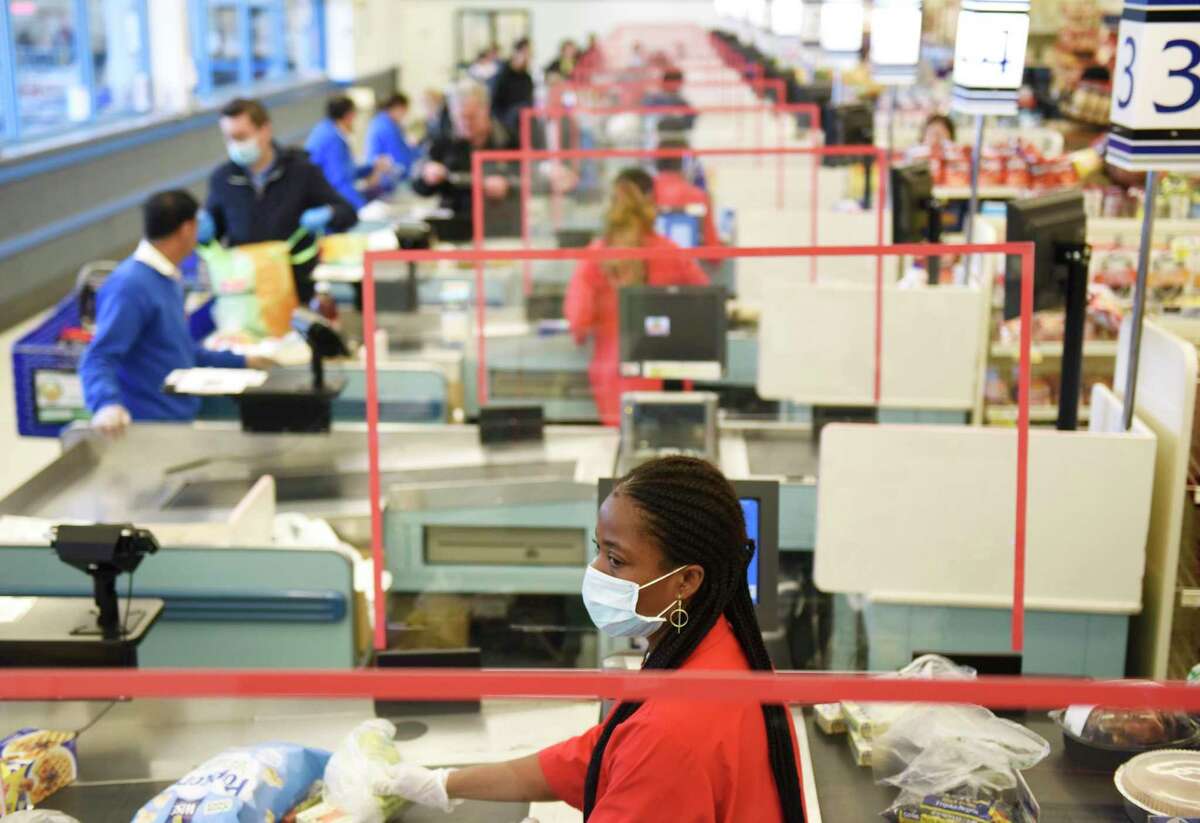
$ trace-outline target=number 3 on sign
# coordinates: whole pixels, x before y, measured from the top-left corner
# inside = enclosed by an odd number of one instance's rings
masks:
[[[1200,128],[1200,22],[1167,22],[1126,20],[1122,21],[1119,40],[1120,44],[1112,100],[1112,122],[1136,130]]]
[[[1183,49],[1189,57],[1189,63],[1182,68],[1174,69],[1169,72],[1169,77],[1184,79],[1190,83],[1190,95],[1184,102],[1172,105],[1155,102],[1154,107],[1157,113],[1179,113],[1193,108],[1200,100],[1200,77],[1194,72],[1200,64],[1200,45],[1190,40],[1182,39],[1174,39],[1166,43],[1164,51]]]
[[[1133,98],[1134,82],[1133,68],[1136,58],[1136,43],[1132,36],[1126,36],[1122,45],[1128,49],[1126,61],[1124,67],[1120,72],[1125,88],[1123,95],[1119,94],[1117,100],[1118,107],[1123,109],[1127,108]]]

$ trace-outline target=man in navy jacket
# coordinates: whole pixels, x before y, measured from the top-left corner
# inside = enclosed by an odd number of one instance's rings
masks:
[[[171,370],[195,367],[270,368],[271,361],[253,357],[250,362],[236,354],[208,351],[192,339],[184,309],[184,293],[178,265],[195,250],[198,232],[198,203],[187,191],[167,191],[153,195],[143,206],[144,237],[134,253],[112,272],[98,291],[95,334],[83,357],[80,368],[86,404],[93,415],[93,427],[110,436],[120,435],[132,420],[190,421],[198,414],[199,398],[165,394],[161,388]]]
[[[281,147],[274,142],[270,118],[265,108],[257,101],[240,99],[231,102],[223,109],[220,123],[230,160],[216,169],[210,179],[206,210],[211,217],[212,232],[201,232],[200,243],[223,239],[233,246],[268,241],[287,241],[301,226],[313,233],[346,231],[357,223],[356,210],[331,186],[320,169],[312,163],[304,150]],[[306,305],[313,295],[311,274],[315,261],[294,268],[298,298]],[[297,248],[298,252],[314,241],[306,239]]]

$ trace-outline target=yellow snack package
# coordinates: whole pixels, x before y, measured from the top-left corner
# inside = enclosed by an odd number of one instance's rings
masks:
[[[22,810],[33,809],[60,789],[74,782],[77,777],[76,732],[23,729],[0,741],[0,815]]]

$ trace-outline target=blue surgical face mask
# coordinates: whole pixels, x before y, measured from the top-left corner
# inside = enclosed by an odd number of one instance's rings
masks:
[[[614,637],[639,637],[646,638],[654,634],[666,621],[664,615],[671,606],[658,615],[650,617],[639,614],[636,609],[640,590],[653,585],[674,575],[687,566],[682,566],[667,574],[641,585],[606,574],[589,565],[586,570],[582,588],[582,597],[586,608],[595,625],[604,633]]]
[[[257,140],[253,138],[239,141],[228,141],[227,146],[228,156],[233,163],[246,168],[253,166],[261,158],[262,152]]]

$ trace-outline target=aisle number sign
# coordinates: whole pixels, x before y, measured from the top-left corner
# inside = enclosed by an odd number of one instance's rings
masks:
[[[1024,72],[1025,54],[1029,31],[1029,0],[964,0],[958,21],[954,60],[952,108],[961,113],[1007,115],[1016,114],[1018,94]]]
[[[865,10],[862,0],[826,0],[820,13],[819,28],[819,41],[822,52],[835,60],[843,59],[857,63],[862,50]]]
[[[1108,141],[1108,159],[1113,165],[1132,171],[1159,171],[1200,172],[1200,3],[1183,4],[1175,0],[1138,0],[1126,3],[1120,24],[1110,112],[1111,129]]]
[[[916,80],[921,51],[922,11],[920,0],[876,0],[870,15],[870,61],[873,80],[882,85],[910,85]]]
[[[770,28],[775,35],[783,37],[801,37],[804,30],[804,3],[800,0],[773,0],[770,7],[771,23]]]

